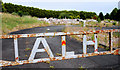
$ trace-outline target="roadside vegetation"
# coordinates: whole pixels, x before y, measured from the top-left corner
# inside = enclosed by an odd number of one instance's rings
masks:
[[[98,40],[98,47],[104,48],[108,50],[109,44],[109,34],[107,33],[102,33],[98,34],[98,38],[97,36]],[[71,32],[84,31],[91,31],[96,30],[92,27],[66,27],[65,30],[65,32]],[[120,43],[119,36],[120,38],[120,33],[116,32],[114,33],[113,34],[113,40],[112,38],[113,42],[113,47],[120,47],[119,41]],[[83,40],[83,35],[73,35],[69,36],[77,40],[82,42]],[[88,34],[87,36],[87,40],[94,40],[94,34]]]
[[[27,16],[23,16],[21,17],[16,14],[17,15],[13,15],[8,13],[2,13],[2,25],[1,23],[2,29],[2,34],[7,34],[14,31],[18,31],[18,30],[30,28],[44,26],[49,26],[49,24],[42,21],[40,21],[35,17]]]
[[[80,25],[80,27],[70,27],[64,28],[66,29],[62,31],[69,32],[81,31],[82,30],[84,31],[95,30],[93,27],[100,27],[101,30],[103,28],[101,27],[106,27],[119,26],[120,16],[120,9],[114,8],[112,12],[110,13],[106,13],[106,15],[102,15],[104,14],[101,12],[99,14],[98,16],[95,12],[75,11],[65,11],[67,10],[61,11],[44,10],[41,9],[30,7],[23,6],[19,5],[15,5],[11,3],[1,3],[2,5],[2,12],[1,10],[2,14],[1,13],[0,17],[2,20],[0,22],[1,23],[3,24],[0,24],[1,28],[0,29],[3,31],[0,31],[0,35],[2,34],[4,35],[14,31],[18,31],[18,30],[30,28],[37,27],[45,26],[56,25]],[[98,21],[99,22],[86,22],[86,27],[83,27],[83,22],[79,22],[79,24],[69,23],[71,24],[62,23],[64,24],[57,23],[59,24],[53,23],[46,23],[48,22],[38,20],[38,18],[52,18],[50,17],[60,19],[68,18],[66,19],[85,19],[83,20],[94,19]],[[109,45],[108,41],[109,35],[106,33],[102,34],[98,34],[98,42],[99,44],[103,44],[107,46]],[[118,43],[119,41],[120,33],[114,33],[113,36],[114,36],[113,41],[113,47],[119,47],[120,44]],[[76,36],[72,35],[71,37],[72,37],[78,40],[82,41],[82,35]],[[88,35],[88,40],[94,40],[94,36],[95,35],[92,34]],[[99,45],[99,47],[103,47],[101,46]],[[56,54],[59,55],[60,57],[60,54]],[[2,15],[2,19],[1,17]]]
[[[87,22],[86,25],[88,27],[110,27],[114,25],[117,26],[119,25],[116,21],[120,21],[120,15],[119,17],[120,13],[120,9],[114,8],[111,13],[106,13],[106,15],[103,15],[103,14],[101,11],[98,16],[95,12],[78,11],[73,10],[69,11],[65,10],[62,11],[44,10],[37,8],[32,7],[28,7],[20,5],[18,5],[10,3],[4,3],[1,1],[0,0],[0,4],[2,7],[2,12],[1,10],[2,16],[2,25],[0,26],[2,26],[1,30],[2,28],[2,33],[0,31],[0,35],[1,34],[7,34],[13,31],[17,31],[17,30],[29,28],[42,26],[57,25],[80,25],[81,27],[83,26],[83,22],[81,22],[78,24],[70,23],[72,24],[65,24],[67,23],[60,24],[52,23],[50,24],[44,21],[39,21],[38,18],[51,18],[62,19],[66,18],[67,19],[81,19],[85,20],[90,19],[94,19],[98,21],[98,23],[92,22]],[[107,21],[107,23],[102,23],[103,19],[105,21]],[[111,22],[111,20],[116,20],[114,21],[116,22]]]
[[[95,17],[96,15],[96,13],[94,12],[78,11],[73,10],[69,11],[65,10],[61,11],[49,10],[42,9],[31,7],[30,7],[19,5],[14,4],[10,3],[3,3],[2,1],[2,12],[6,12],[11,13],[15,12],[16,13],[20,13],[21,17],[23,14],[28,14],[32,16],[32,17],[45,18],[45,17],[48,18],[52,18],[50,17],[62,19],[64,18],[68,18],[72,19],[77,18],[86,19],[87,18],[91,19]]]
[[[92,22],[86,22],[86,27],[110,27],[115,26],[119,26],[120,23],[116,21],[112,20],[110,20],[114,22],[103,22],[105,21],[109,21],[106,19],[102,22],[96,22],[90,21]]]
[[[88,19],[94,19],[98,21],[99,22],[100,22],[105,19],[116,20],[116,21],[120,21],[120,9],[116,8],[113,9],[111,13],[106,13],[104,16],[102,12],[98,13],[100,14],[98,15],[94,12],[79,11],[71,10],[70,11],[64,10],[60,11],[50,10],[41,9],[32,7],[30,7],[19,5],[14,4],[10,3],[4,3],[1,1],[0,0],[0,5],[2,5],[2,12],[5,12],[13,14],[11,13],[17,13],[21,16],[25,15],[29,15],[33,17],[43,18],[47,17],[45,18],[52,18],[50,17],[55,18],[63,19],[65,18],[69,19],[67,18],[72,19],[85,19],[83,20]]]

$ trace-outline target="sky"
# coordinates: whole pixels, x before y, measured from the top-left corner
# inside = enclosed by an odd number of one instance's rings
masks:
[[[11,3],[25,6],[34,7],[42,9],[51,10],[74,10],[81,11],[96,12],[98,14],[101,12],[103,12],[104,16],[106,13],[110,13],[115,7],[118,8],[118,4],[119,0],[2,0],[5,4],[5,2],[7,3]]]

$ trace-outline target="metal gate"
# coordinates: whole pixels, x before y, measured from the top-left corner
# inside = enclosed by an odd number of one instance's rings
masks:
[[[52,61],[61,60],[70,59],[77,58],[86,57],[93,56],[102,55],[111,54],[120,55],[120,49],[113,50],[112,46],[112,42],[113,32],[120,32],[120,30],[118,29],[114,29],[110,30],[105,30],[89,31],[82,31],[70,33],[71,32],[60,32],[44,33],[30,34],[26,34],[10,35],[1,35],[0,38],[1,39],[13,38],[14,39],[14,43],[15,57],[15,61],[10,61],[0,60],[0,67],[9,66],[19,65],[31,63],[36,63],[48,61]],[[28,60],[24,60],[20,61],[19,59],[18,44],[18,40],[16,39],[20,38],[24,38],[25,37],[38,37],[35,42],[32,50]],[[66,49],[66,36],[69,35],[83,35],[83,54],[76,54],[75,56],[74,51],[70,52],[67,52]],[[61,36],[62,52],[62,56],[60,57],[61,56],[57,57],[54,57],[53,53],[50,48],[50,47],[47,42],[45,38],[43,38],[48,36]],[[109,51],[98,52],[97,34],[99,33],[109,33],[109,47],[112,49]],[[34,59],[35,55],[37,52],[47,52],[47,53],[49,57],[50,58],[46,58]],[[94,53],[87,53],[87,45],[94,45]],[[94,39],[96,40],[92,41],[87,41],[86,35],[88,34],[94,34]],[[42,49],[38,49],[40,42],[43,44],[44,48]]]

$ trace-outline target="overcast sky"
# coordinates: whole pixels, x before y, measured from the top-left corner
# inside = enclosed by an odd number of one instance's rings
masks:
[[[120,0],[3,0],[3,2],[118,2]]]
[[[5,2],[7,3],[11,3],[21,5],[27,6],[40,8],[40,9],[55,10],[72,10],[83,11],[87,11],[96,12],[98,14],[99,12],[103,12],[104,14],[109,13],[116,7],[117,8],[118,8],[118,4],[119,0],[2,0],[5,4]]]

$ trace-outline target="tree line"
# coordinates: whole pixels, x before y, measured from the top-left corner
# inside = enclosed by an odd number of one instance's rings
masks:
[[[49,18],[51,17],[56,18],[60,18],[58,19],[62,18],[60,19],[64,18],[75,19],[75,18],[84,19],[95,19],[99,21],[100,20],[108,19],[120,21],[120,9],[114,8],[112,12],[110,14],[108,13],[105,15],[104,16],[102,12],[98,13],[100,14],[98,15],[94,12],[79,11],[72,10],[70,11],[65,10],[61,11],[50,10],[46,10],[32,7],[28,7],[20,5],[18,5],[10,3],[3,3],[1,2],[2,7],[2,11],[1,12],[15,13],[14,14],[16,13],[22,17],[24,15],[31,15],[33,18],[34,16],[40,18],[46,18],[44,17]]]
[[[75,18],[88,19],[86,18],[90,19],[94,18],[96,15],[96,13],[94,12],[77,11],[73,10],[69,11],[65,10],[61,11],[49,10],[45,10],[37,8],[32,7],[28,7],[20,5],[16,5],[11,3],[3,3],[2,6],[2,12],[14,13],[18,13],[21,15],[19,16],[25,15],[29,15],[41,18],[46,18],[44,17],[49,18],[51,17],[56,18],[70,18],[70,19]]]
[[[120,21],[120,9],[114,8],[110,14],[108,13],[106,13],[105,17],[102,12],[99,13],[99,17],[101,20],[108,19]]]

